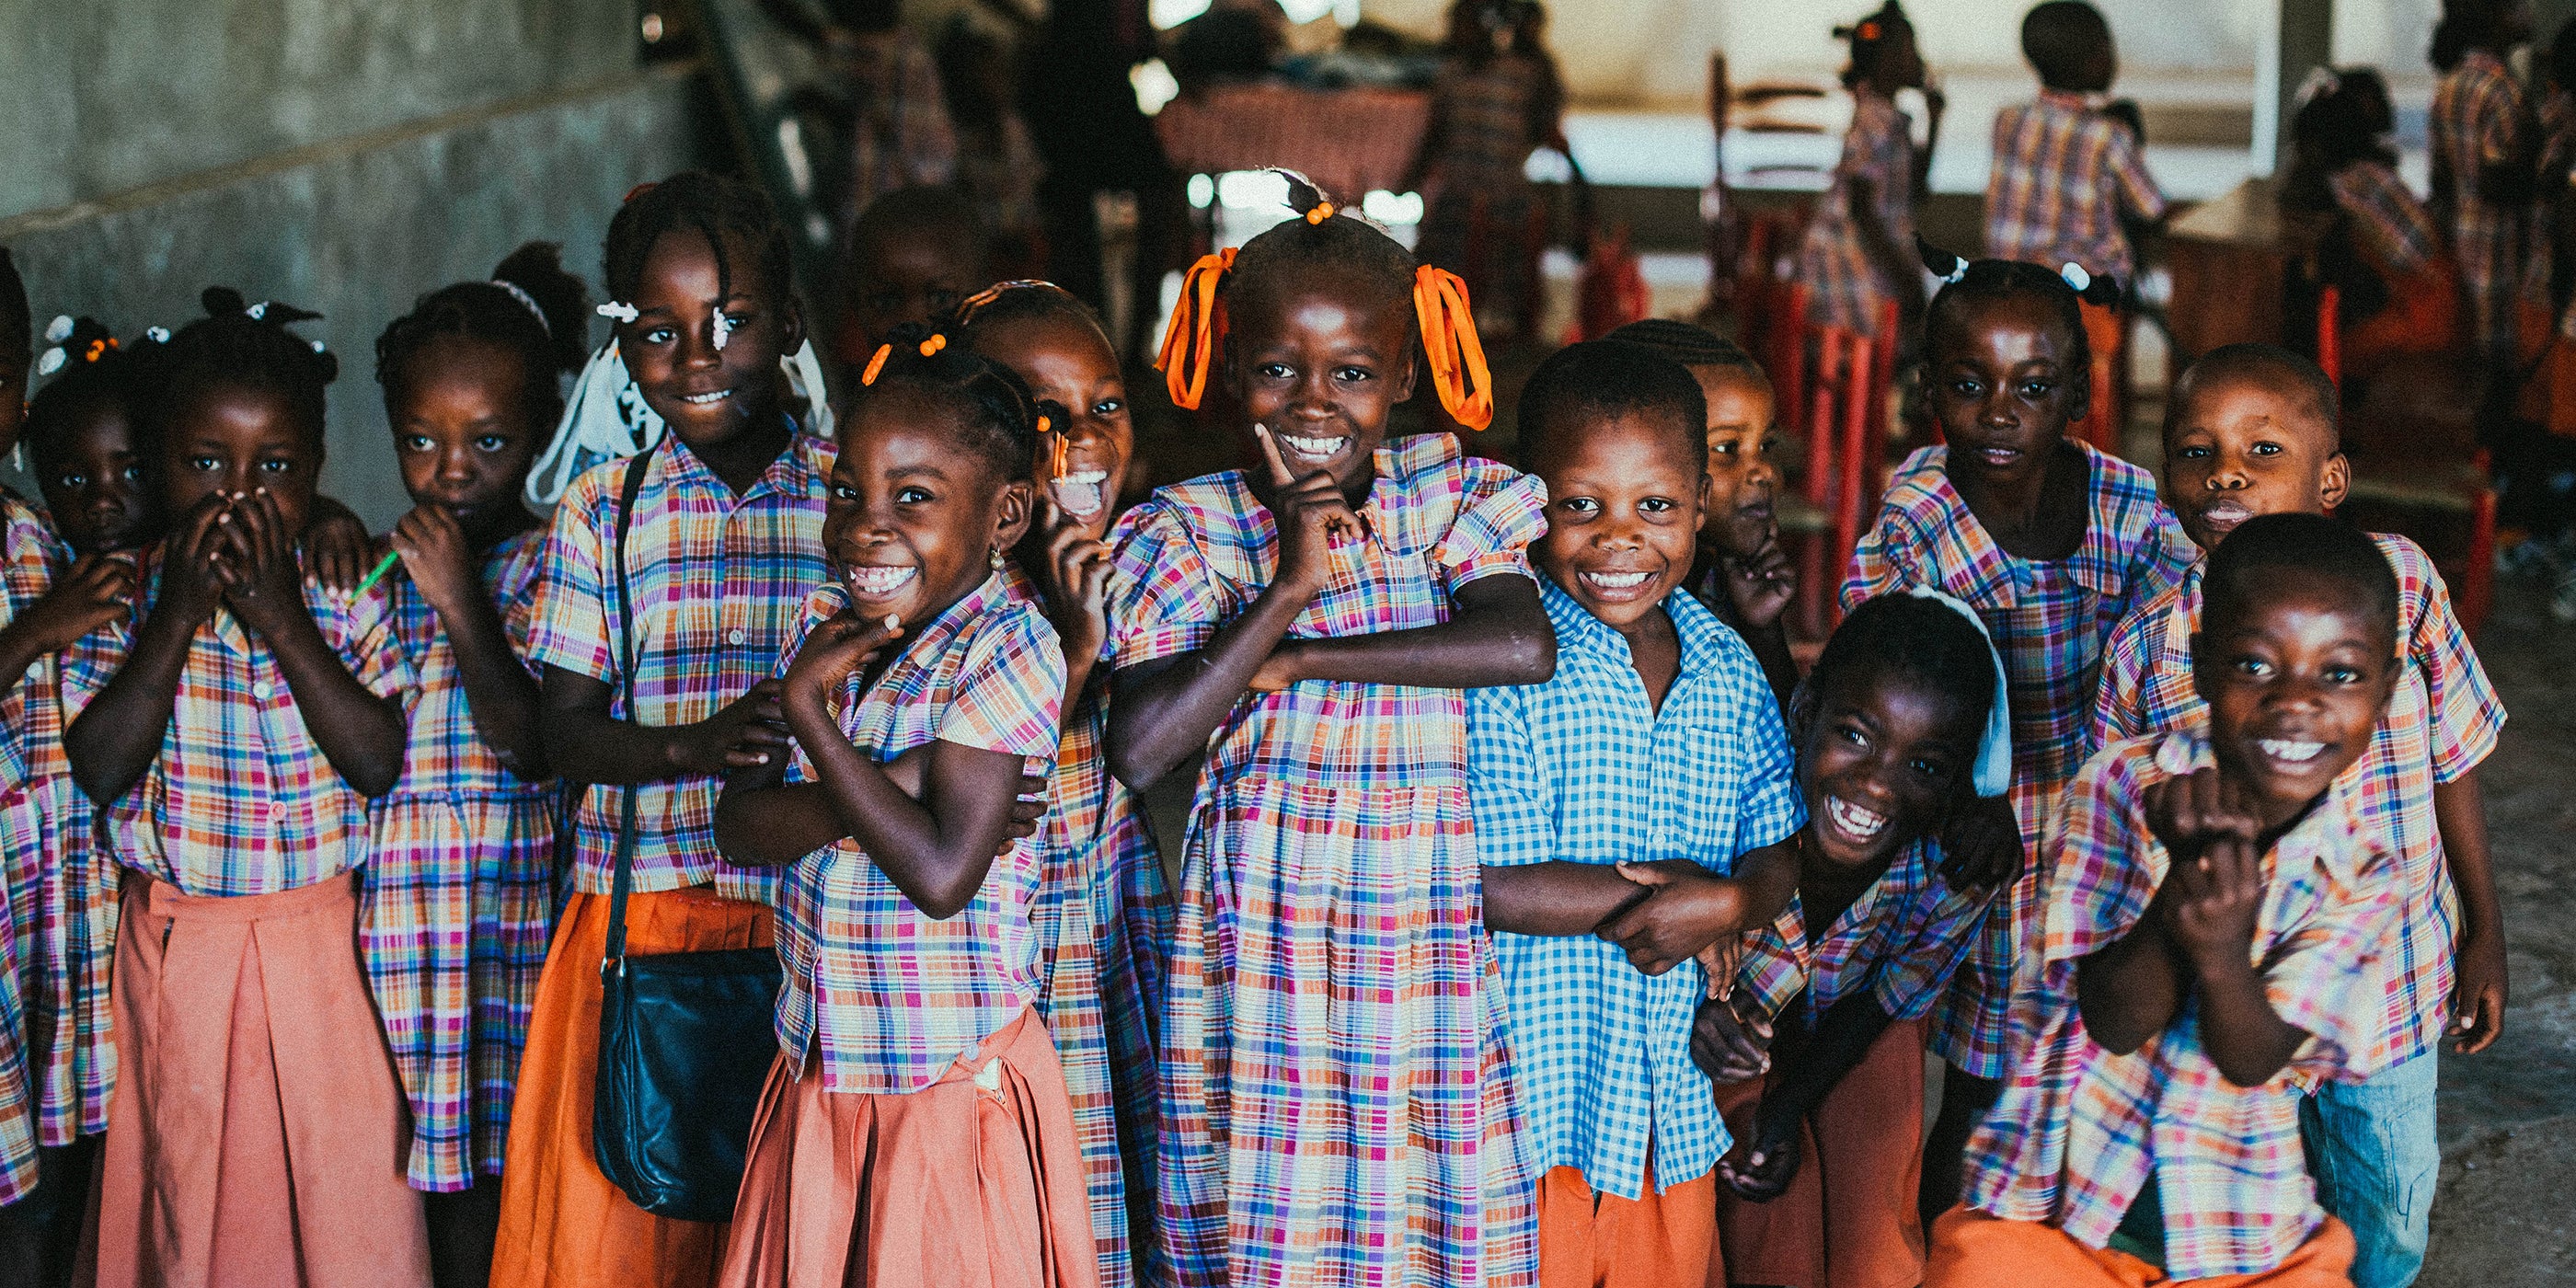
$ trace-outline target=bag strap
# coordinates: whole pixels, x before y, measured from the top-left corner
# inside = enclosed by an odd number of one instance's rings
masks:
[[[626,564],[626,544],[632,512],[653,453],[649,448],[631,458],[624,473],[615,522],[613,551],[619,636],[624,651],[622,678],[628,719],[634,718],[634,676],[636,655],[631,626],[631,595]],[[612,963],[623,973],[626,942],[625,912],[631,888],[639,785],[629,784],[624,789],[611,892],[610,917],[601,969],[603,977]]]

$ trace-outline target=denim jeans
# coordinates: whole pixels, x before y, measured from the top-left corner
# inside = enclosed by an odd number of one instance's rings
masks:
[[[2436,1124],[2437,1052],[2430,1049],[2359,1084],[2330,1083],[2301,1103],[2302,1134],[2323,1207],[2351,1227],[2358,1249],[2351,1273],[2355,1288],[2407,1288],[2421,1269],[2429,1233],[2429,1214],[2440,1162]]]

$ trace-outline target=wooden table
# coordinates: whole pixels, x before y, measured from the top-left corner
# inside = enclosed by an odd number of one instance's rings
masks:
[[[2273,180],[2249,179],[2224,196],[2190,210],[2167,227],[2166,256],[2172,283],[2169,323],[2177,364],[2225,344],[2252,341],[2282,345],[2288,338],[2283,296],[2289,267],[2309,249],[2309,235],[2282,214]]]

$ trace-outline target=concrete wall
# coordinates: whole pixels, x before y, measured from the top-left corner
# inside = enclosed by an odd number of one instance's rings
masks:
[[[331,454],[324,485],[380,528],[406,508],[373,375],[372,340],[418,293],[460,278],[481,277],[516,244],[536,237],[564,242],[570,267],[595,280],[599,245],[619,197],[633,184],[724,155],[720,116],[700,77],[637,65],[631,0],[230,0],[97,7],[1,0],[0,75],[26,105],[0,137],[0,240],[19,258],[38,317],[88,312],[124,334],[197,316],[197,292],[216,282],[326,313],[306,330],[342,356],[342,375],[331,391]]]

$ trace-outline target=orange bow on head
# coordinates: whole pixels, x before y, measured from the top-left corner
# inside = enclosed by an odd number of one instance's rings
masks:
[[[1232,270],[1237,252],[1232,247],[1200,257],[1187,271],[1176,307],[1168,325],[1156,366],[1165,374],[1170,398],[1176,407],[1193,411],[1200,406],[1217,345],[1225,332],[1217,295],[1226,274]]]
[[[1465,284],[1457,275],[1425,264],[1417,268],[1413,296],[1434,389],[1443,408],[1459,423],[1475,431],[1488,428],[1495,412],[1492,378],[1471,311]]]

